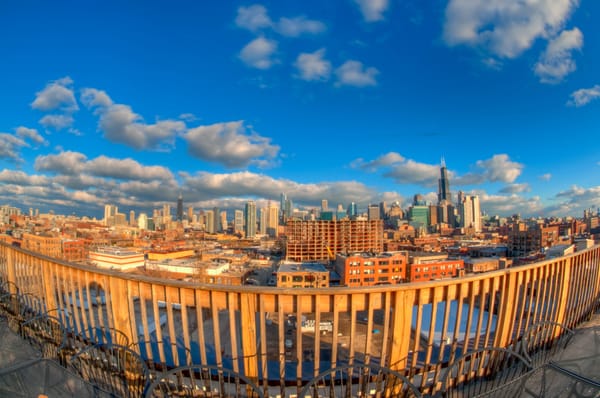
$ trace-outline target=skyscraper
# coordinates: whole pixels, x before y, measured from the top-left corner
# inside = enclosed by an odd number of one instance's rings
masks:
[[[254,201],[248,201],[245,206],[244,214],[245,230],[245,234],[246,238],[251,238],[255,237],[256,233],[256,205]]]
[[[177,200],[177,214],[176,212],[177,221],[182,222],[183,220],[183,200],[181,192]]]
[[[438,202],[441,205],[444,201],[451,202],[451,195],[450,188],[445,161],[443,156],[441,160],[440,177],[439,181]]]
[[[214,207],[213,210],[213,214],[215,222],[214,223],[214,232],[220,233],[223,229],[222,228],[220,213],[220,209],[218,207]]]
[[[473,228],[475,232],[481,232],[481,213],[479,199],[478,195],[472,195],[470,196],[466,195],[461,191],[459,191],[458,198],[458,210],[460,218],[460,226],[464,228]]]

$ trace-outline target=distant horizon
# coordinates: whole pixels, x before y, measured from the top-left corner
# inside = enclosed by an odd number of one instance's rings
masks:
[[[600,63],[600,2],[546,0],[532,3],[509,0],[504,2],[445,0],[441,2],[346,0],[291,2],[261,1],[208,4],[184,0],[176,6],[152,0],[140,4],[110,0],[90,5],[60,1],[36,4],[8,3],[0,15],[4,62],[0,66],[1,107],[0,124],[0,202],[87,216],[103,213],[104,204],[113,204],[122,209],[148,212],[183,195],[186,209],[242,209],[246,201],[255,199],[258,208],[286,193],[298,208],[317,207],[326,198],[332,208],[355,201],[361,210],[371,203],[398,201],[405,210],[417,193],[436,205],[441,164],[446,164],[453,199],[458,191],[479,196],[482,210],[488,215],[534,217],[581,217],[585,209],[600,209],[600,78],[597,67]]]

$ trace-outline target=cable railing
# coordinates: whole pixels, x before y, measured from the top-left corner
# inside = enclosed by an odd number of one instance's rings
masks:
[[[166,362],[171,370],[181,366],[201,366],[228,370],[260,388],[266,396],[288,396],[290,390],[298,393],[318,376],[332,369],[372,368],[385,369],[410,381],[423,394],[437,394],[447,382],[447,365],[472,352],[493,347],[519,352],[523,346],[523,338],[533,325],[555,323],[572,330],[598,308],[600,295],[600,245],[562,258],[476,275],[438,281],[359,288],[344,287],[296,289],[255,286],[226,286],[177,281],[128,274],[65,262],[5,244],[0,244],[0,292],[11,299],[2,304],[10,310],[17,294],[59,319],[71,341],[86,341],[90,330],[114,330],[132,347],[141,347],[145,341],[163,344],[171,350],[170,359],[184,357],[182,364],[166,360],[164,350],[141,349],[144,361]]]

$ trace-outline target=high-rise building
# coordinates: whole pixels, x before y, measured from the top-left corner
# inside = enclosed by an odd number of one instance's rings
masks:
[[[347,210],[347,214],[350,219],[352,219],[356,217],[358,213],[357,206],[355,202],[351,202],[348,206]]]
[[[214,225],[215,230],[213,231],[218,233],[222,232],[222,228],[220,216],[220,210],[218,207],[214,207],[212,211],[213,212],[214,220],[215,220]]]
[[[162,223],[165,225],[168,225],[171,221],[171,208],[169,204],[164,204],[163,207],[162,219]]]
[[[386,220],[388,211],[387,207],[387,204],[384,202],[386,201],[383,201],[379,203],[380,219]]]
[[[267,224],[266,233],[271,237],[278,237],[279,218],[278,216],[279,212],[279,208],[274,205],[270,205],[268,208],[267,219]]]
[[[187,217],[189,222],[192,222],[194,217],[194,210],[192,206],[189,206],[187,212]]]
[[[380,209],[379,205],[375,204],[369,204],[368,209],[367,216],[368,214],[368,220],[377,220],[381,219],[380,214]]]
[[[321,202],[321,211],[327,211],[328,209],[328,201],[327,199],[323,199]]]
[[[130,210],[129,220],[129,224],[130,226],[134,226],[136,225],[135,212],[134,210]]]
[[[267,219],[268,213],[266,208],[262,208],[260,209],[259,210],[259,232],[262,236],[267,234]]]
[[[218,220],[220,227],[220,232],[226,231],[228,228],[227,212],[225,211],[221,211],[219,215],[219,219]]]
[[[140,213],[140,214],[137,221],[138,228],[141,230],[147,230],[148,228],[148,218],[146,213]]]
[[[206,232],[211,233],[215,233],[215,216],[214,211],[210,210],[209,210],[205,212],[206,221],[205,222],[205,228]]]
[[[460,226],[463,228],[473,228],[474,232],[481,232],[481,213],[479,199],[478,195],[466,195],[461,191],[458,192],[458,211],[460,218]]]
[[[176,212],[177,221],[182,222],[183,220],[183,200],[181,192],[177,200],[177,214]]]
[[[245,234],[246,238],[254,238],[256,235],[256,203],[253,201],[248,201],[245,206],[244,212]]]
[[[235,210],[234,215],[234,223],[233,230],[234,228],[234,233],[239,233],[243,232],[244,224],[244,212],[241,210]]]
[[[115,217],[118,212],[118,207],[113,205],[107,204],[105,205],[104,214],[104,225],[110,226],[114,226],[115,224]]]
[[[449,181],[448,179],[446,166],[444,158],[442,158],[441,163],[439,184],[438,197],[438,203],[441,205],[444,201],[451,202],[451,195]]]

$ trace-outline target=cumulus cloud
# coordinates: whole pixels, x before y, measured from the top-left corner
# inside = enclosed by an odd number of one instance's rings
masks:
[[[390,152],[370,161],[365,161],[361,158],[357,159],[351,163],[352,167],[370,171],[376,171],[378,168],[383,167],[392,166],[392,165],[401,163],[406,159],[398,153],[394,152]]]
[[[374,202],[379,197],[377,193],[363,184],[355,181],[346,181],[311,183],[300,183],[285,179],[277,179],[266,175],[245,171],[226,174],[216,174],[205,172],[199,172],[194,175],[182,174],[183,185],[192,190],[186,194],[197,200],[208,201],[218,198],[226,202],[230,199],[237,197],[234,202],[240,208],[245,200],[240,198],[252,198],[256,200],[274,198],[278,197],[283,192],[293,199],[295,204],[307,206],[316,205],[324,198],[335,198],[340,203],[346,204],[361,198],[365,203]]]
[[[553,206],[548,208],[547,211],[550,215],[560,216],[582,214],[585,209],[594,208],[600,208],[600,186],[586,188],[574,185],[567,190],[557,193],[554,198],[558,202]]]
[[[249,135],[243,121],[236,121],[196,127],[191,129],[181,136],[188,142],[188,151],[193,156],[205,160],[221,164],[229,168],[244,167],[250,164],[265,164],[261,161],[270,161],[276,157],[279,151],[279,146],[270,144],[270,139],[251,132]]]
[[[45,139],[40,135],[36,129],[27,128],[22,126],[21,126],[16,129],[16,135],[24,139],[27,139],[33,142],[38,145],[46,145],[47,143]]]
[[[40,124],[47,128],[52,128],[58,131],[69,127],[73,124],[74,120],[72,116],[67,114],[49,114],[51,115],[46,115],[39,120]]]
[[[359,7],[365,21],[369,22],[373,22],[381,20],[384,18],[384,14],[389,6],[389,0],[355,0],[355,2]]]
[[[336,69],[335,73],[337,77],[336,85],[340,86],[345,85],[358,87],[373,86],[377,85],[376,76],[380,73],[376,68],[372,67],[365,68],[361,62],[353,60],[349,60]]]
[[[446,9],[443,36],[446,43],[452,46],[461,44],[481,47],[502,58],[514,58],[531,47],[536,39],[553,37],[563,26],[573,11],[579,4],[578,0],[497,1],[481,0],[450,0]]]
[[[298,75],[300,79],[308,81],[325,81],[329,79],[331,71],[331,64],[328,60],[324,59],[325,53],[325,48],[317,50],[313,53],[302,53],[298,56],[294,65],[297,69],[299,73]]]
[[[548,83],[552,84],[561,82],[566,76],[576,70],[576,64],[572,57],[572,51],[581,49],[583,45],[583,35],[579,29],[575,28],[571,30],[564,30],[556,37],[549,41],[546,49],[534,67],[534,72],[540,79],[541,83]]]
[[[272,26],[272,22],[265,7],[258,4],[247,7],[242,6],[238,8],[235,22],[237,26],[254,32],[261,29]]]
[[[244,47],[239,54],[239,58],[248,66],[255,68],[264,70],[268,69],[277,62],[273,57],[273,56],[277,49],[277,41],[267,39],[261,36],[253,40]]]
[[[71,112],[78,110],[78,107],[72,87],[73,81],[69,77],[65,77],[49,83],[48,83],[42,91],[37,92],[34,100],[31,104],[32,108],[44,111],[54,110],[59,109],[64,111]]]
[[[273,30],[283,36],[290,37],[298,37],[304,34],[318,34],[326,31],[326,26],[320,21],[308,19],[304,16],[289,17],[282,17],[276,22],[272,21],[268,14],[267,9],[262,5],[256,4],[246,7],[239,7],[235,21],[236,26],[256,33],[257,32],[268,28]]]
[[[519,163],[511,161],[507,154],[498,154],[487,160],[480,160],[475,163],[477,167],[483,170],[483,174],[486,180],[492,182],[501,182],[510,183],[514,182],[521,173],[523,168],[523,165]]]
[[[570,99],[567,103],[568,105],[573,106],[580,107],[586,105],[590,102],[600,97],[600,85],[596,85],[592,87],[585,89],[581,89],[577,90],[570,94]]]
[[[21,163],[20,148],[29,146],[23,139],[14,135],[5,133],[0,133],[0,159],[4,159],[16,163]]]
[[[111,158],[103,155],[91,160],[87,160],[87,157],[82,153],[70,151],[66,151],[55,155],[38,156],[35,161],[34,168],[39,171],[49,171],[64,175],[73,175],[86,174],[98,177],[106,177],[115,179],[126,180],[130,179],[143,181],[154,180],[161,180],[165,181],[173,179],[173,175],[170,170],[162,166],[145,166],[130,158],[122,159]]]
[[[516,183],[514,184],[510,184],[506,186],[500,190],[500,193],[515,194],[519,193],[528,192],[531,190],[530,185],[526,183]]]
[[[479,196],[482,210],[491,215],[495,215],[508,216],[514,214],[520,214],[526,216],[539,215],[544,213],[544,207],[540,198],[536,196],[528,198],[516,194],[506,195],[490,195],[483,191],[474,191],[470,193],[475,194]]]
[[[29,175],[22,171],[3,169],[5,170],[0,171],[0,181],[4,184],[14,184],[22,186],[39,186],[48,184],[50,182],[46,176],[36,175]]]
[[[130,106],[122,104],[115,104],[105,92],[97,89],[86,88],[82,90],[81,101],[89,108],[96,108],[95,112],[100,115],[99,126],[105,137],[112,142],[121,143],[138,150],[169,150],[174,144],[176,135],[186,129],[185,122],[178,120],[162,120],[152,124],[144,123],[143,118],[134,112]]]
[[[298,37],[304,34],[318,34],[324,32],[326,29],[325,25],[321,22],[316,20],[310,20],[303,16],[297,16],[299,17],[289,18],[282,17],[274,27],[277,32],[286,37]]]

